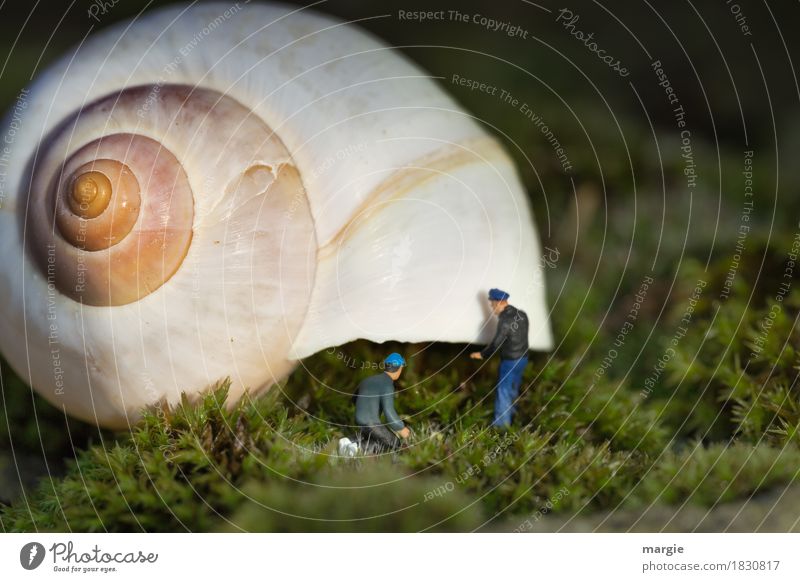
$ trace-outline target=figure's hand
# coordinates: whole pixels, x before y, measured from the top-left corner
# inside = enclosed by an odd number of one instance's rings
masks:
[[[410,437],[410,429],[406,426],[405,426],[397,433],[400,438],[406,439]]]
[[[474,352],[470,354],[470,358],[473,359],[482,360],[483,358],[481,352]]]

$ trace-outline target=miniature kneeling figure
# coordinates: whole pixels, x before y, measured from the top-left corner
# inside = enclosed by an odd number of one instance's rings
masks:
[[[358,439],[364,452],[380,452],[397,450],[402,440],[409,439],[410,431],[400,418],[394,407],[394,383],[400,376],[406,363],[400,354],[392,353],[384,361],[384,371],[360,381],[355,398],[355,422],[358,427]],[[347,456],[353,456],[349,442],[344,445]],[[340,441],[340,452],[343,447],[342,443],[346,438]],[[381,413],[385,418],[385,424],[381,420]]]

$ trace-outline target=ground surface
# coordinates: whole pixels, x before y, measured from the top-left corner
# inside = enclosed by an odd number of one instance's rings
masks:
[[[765,73],[735,27],[716,26],[730,14],[706,15],[717,37],[678,27],[699,21],[679,3],[660,6],[684,43],[677,45],[650,12],[623,15],[668,69],[689,118],[697,183],[689,188],[681,138],[649,61],[640,59],[630,78],[638,89],[595,67],[595,58],[545,18],[529,18],[530,5],[521,3],[504,18],[517,19],[572,58],[568,65],[542,49],[520,51],[520,41],[459,26],[419,25],[376,19],[364,25],[398,45],[429,47],[404,49],[495,134],[515,158],[531,199],[544,248],[545,281],[557,345],[552,353],[532,356],[514,428],[506,434],[488,430],[497,361],[478,365],[467,358],[471,346],[352,343],[308,359],[286,382],[263,397],[224,411],[225,384],[211,388],[204,401],[170,410],[155,409],[130,433],[110,433],[67,418],[30,391],[0,359],[0,531],[417,531],[421,530],[580,531],[795,531],[800,515],[800,398],[797,318],[800,312],[797,258],[800,165],[792,163],[800,124],[794,89],[781,47],[764,48],[777,34],[758,37]],[[408,449],[388,458],[337,458],[335,443],[353,420],[349,394],[366,372],[359,367],[397,349],[410,363],[400,383],[396,407],[416,432]],[[86,34],[86,17],[69,18],[44,48],[60,14],[32,18],[40,33],[5,39],[13,67],[4,68],[3,101],[9,105],[37,68]],[[545,136],[511,106],[447,81],[468,69],[470,76],[513,91],[553,128],[574,169],[566,172]],[[598,3],[575,3],[616,55],[640,50],[605,13],[588,16]],[[756,202],[745,223],[745,150],[755,150],[752,166]],[[720,42],[739,82],[735,97],[716,55]],[[101,24],[135,14],[140,8],[120,2]],[[341,3],[341,16],[364,17],[356,3]],[[769,31],[767,12],[752,25]],[[464,45],[502,59],[451,48]],[[771,91],[752,81],[765,75]],[[739,123],[747,119],[747,144]],[[706,85],[693,82],[698,70]]]

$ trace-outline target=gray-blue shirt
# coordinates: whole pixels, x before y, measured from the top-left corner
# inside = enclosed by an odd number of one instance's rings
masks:
[[[383,424],[380,417],[382,412],[385,417],[386,423],[393,430],[398,431],[404,428],[404,424],[395,410],[394,405],[394,382],[385,372],[368,377],[361,381],[358,387],[356,401],[355,418],[357,425],[368,426]]]

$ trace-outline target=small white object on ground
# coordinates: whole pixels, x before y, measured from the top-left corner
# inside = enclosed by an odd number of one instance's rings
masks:
[[[338,451],[340,456],[355,457],[359,449],[357,443],[353,442],[348,438],[344,437],[339,440]]]

